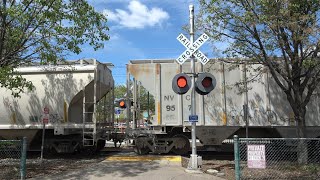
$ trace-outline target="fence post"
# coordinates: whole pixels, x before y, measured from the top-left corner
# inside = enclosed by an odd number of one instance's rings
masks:
[[[27,142],[27,138],[25,137],[23,137],[22,142],[21,155],[20,168],[20,172],[21,180],[24,180],[26,177],[26,156]]]
[[[240,180],[240,159],[239,144],[239,139],[237,135],[234,135],[234,154],[235,170],[235,178],[236,180]]]

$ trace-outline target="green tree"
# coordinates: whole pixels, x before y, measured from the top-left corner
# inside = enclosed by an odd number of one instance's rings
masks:
[[[114,91],[114,95],[116,99],[123,98],[124,98],[127,92],[127,90],[126,85],[116,85]]]
[[[152,95],[149,93],[148,92],[144,87],[141,87],[140,98],[140,107],[141,111],[145,111],[150,110],[148,111],[154,112],[155,110],[155,101],[153,95]]]
[[[9,0],[0,0],[0,65],[1,69],[0,74],[0,81],[1,87],[9,88],[14,96],[19,96],[19,93],[24,91],[24,88],[32,89],[32,83],[18,75],[12,75],[14,68],[35,62],[44,64],[47,63],[55,63],[59,60],[63,60],[68,53],[81,53],[81,45],[88,44],[96,50],[103,47],[103,42],[110,38],[106,33],[108,29],[106,24],[107,20],[102,14],[95,11],[93,7],[89,5],[87,1],[83,0],[25,0],[21,1]]]
[[[148,97],[148,92],[145,88],[141,86],[140,95],[140,112],[147,111],[149,108],[149,111],[154,112],[155,108],[155,103],[154,98],[150,93]],[[114,93],[115,95],[115,99],[125,98],[127,93],[127,89],[126,85],[118,85],[116,86],[115,87]],[[141,113],[140,115],[142,116]],[[149,100],[149,104],[148,102]],[[139,118],[141,118],[140,116]]]
[[[260,63],[268,68],[278,86],[282,89],[286,96],[294,113],[297,124],[297,131],[298,137],[305,137],[305,121],[306,107],[312,95],[320,81],[320,63],[319,59],[320,41],[320,28],[319,26],[320,4],[319,0],[200,0],[201,11],[198,19],[199,21],[198,28],[210,35],[213,41],[227,42],[230,46],[223,52],[230,57],[241,57],[247,60]]]

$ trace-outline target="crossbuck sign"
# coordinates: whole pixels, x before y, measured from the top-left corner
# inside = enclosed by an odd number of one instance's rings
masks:
[[[187,48],[180,56],[176,59],[179,64],[183,64],[191,55],[195,55],[193,56],[198,59],[201,63],[205,65],[209,60],[200,50],[198,50],[209,38],[209,36],[204,33],[192,44],[183,34],[180,34],[177,38],[177,40]]]

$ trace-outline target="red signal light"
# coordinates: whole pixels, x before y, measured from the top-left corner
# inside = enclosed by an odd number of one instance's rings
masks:
[[[125,102],[123,101],[122,101],[118,104],[122,107],[124,107],[125,106]]]
[[[116,106],[123,109],[128,107],[133,106],[133,101],[131,100],[128,101],[127,99],[123,98],[119,99],[117,99],[116,102]]]
[[[203,72],[199,74],[197,79],[195,83],[195,88],[196,92],[200,94],[201,95],[206,95],[210,93],[215,87],[216,85],[216,81],[215,77],[211,74],[209,73]]]
[[[118,102],[120,104],[118,104],[120,108],[126,108],[126,101],[123,99]]]
[[[202,85],[206,88],[210,87],[212,84],[212,78],[208,77],[205,77],[202,81]]]
[[[187,86],[187,79],[183,76],[182,76],[177,79],[177,83],[178,87],[183,88]]]
[[[178,73],[180,74],[175,75],[173,79],[172,80],[172,88],[174,92],[181,95],[181,94],[185,94],[190,89],[191,85],[191,79],[187,74],[183,73]]]

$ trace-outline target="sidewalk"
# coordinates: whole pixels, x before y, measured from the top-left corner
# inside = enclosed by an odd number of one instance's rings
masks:
[[[185,172],[185,168],[181,167],[181,163],[168,160],[134,161],[124,161],[106,160],[99,163],[90,166],[85,169],[78,170],[45,177],[33,178],[36,179],[47,179],[58,180],[65,179],[74,180],[78,179],[87,180],[107,180],[105,179],[112,180],[171,180],[204,180],[208,179],[213,180],[223,180],[223,179],[212,175],[206,174],[192,174]]]

